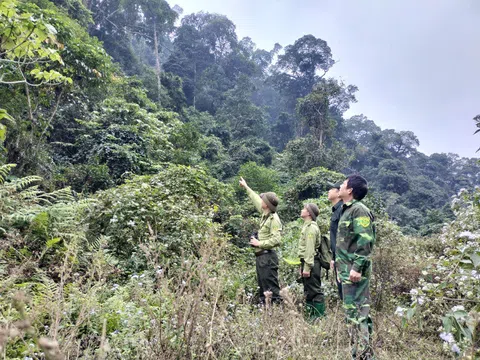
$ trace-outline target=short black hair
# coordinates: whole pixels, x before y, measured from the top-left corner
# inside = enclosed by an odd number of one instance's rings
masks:
[[[367,195],[368,191],[368,184],[366,180],[366,179],[359,175],[355,174],[347,177],[347,188],[351,188],[352,192],[353,198],[360,201],[361,200]]]

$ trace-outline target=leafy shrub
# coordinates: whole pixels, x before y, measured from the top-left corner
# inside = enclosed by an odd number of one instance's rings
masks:
[[[409,306],[408,321],[416,312],[418,320],[437,329],[442,324],[440,336],[444,342],[444,348],[449,352],[461,354],[467,358],[477,358],[480,354],[480,321],[478,301],[480,294],[480,189],[476,188],[472,194],[462,190],[453,200],[452,206],[456,219],[446,226],[439,238],[435,239],[437,244],[442,248],[440,254],[428,257],[428,265],[422,271],[417,285],[410,290],[411,302]]]
[[[280,204],[279,210],[283,215],[284,219],[288,221],[296,218],[302,207],[302,201],[309,199],[313,199],[318,198],[325,194],[330,189],[328,182],[334,183],[345,178],[345,176],[341,174],[320,167],[313,169],[294,180],[287,191],[285,192],[283,205]]]
[[[226,201],[230,195],[227,187],[206,174],[204,170],[178,165],[170,165],[156,175],[135,177],[121,186],[98,193],[98,202],[89,217],[91,238],[101,234],[109,237],[109,245],[115,255],[130,269],[142,269],[146,265],[141,248],[148,243],[155,243],[166,262],[170,258],[177,259],[182,252],[189,254],[196,251],[198,247],[213,231],[212,220],[220,205]]]

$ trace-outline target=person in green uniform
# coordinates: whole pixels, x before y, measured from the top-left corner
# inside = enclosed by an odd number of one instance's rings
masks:
[[[353,359],[373,359],[373,352],[370,342],[371,334],[373,330],[371,318],[369,314],[370,308],[370,294],[369,287],[372,268],[371,254],[375,241],[375,232],[374,217],[371,211],[361,201],[366,195],[368,191],[367,181],[359,175],[351,175],[342,184],[339,191],[339,197],[344,201],[343,210],[338,227],[336,251],[336,267],[339,279],[342,283],[343,297],[343,305],[346,316],[352,348]]]
[[[321,248],[321,233],[318,225],[316,221],[319,211],[318,206],[312,203],[308,203],[301,211],[301,218],[305,220],[299,240],[298,253],[301,262],[300,271],[300,275],[302,276],[306,301],[306,315],[308,319],[314,321],[316,318],[325,316],[325,304],[324,295],[321,286],[321,267],[319,255],[321,251],[329,251]]]
[[[265,291],[272,291],[272,302],[275,303],[281,302],[279,282],[278,279],[278,257],[275,249],[279,247],[281,239],[282,224],[278,215],[276,212],[279,200],[276,194],[272,192],[263,193],[259,195],[250,188],[242,177],[239,182],[241,187],[245,188],[249,197],[256,208],[262,214],[257,238],[253,236],[250,239],[250,245],[255,247],[257,280],[259,289],[259,298],[263,304],[265,301]]]
[[[343,181],[335,183],[329,183],[330,188],[327,196],[332,206],[332,213],[330,223],[330,239],[332,255],[333,258],[331,262],[330,267],[334,273],[335,278],[337,285],[339,297],[342,301],[343,298],[341,282],[339,281],[335,267],[335,263],[337,236],[338,224],[342,213],[343,207],[343,202],[339,195],[340,186],[342,185]]]

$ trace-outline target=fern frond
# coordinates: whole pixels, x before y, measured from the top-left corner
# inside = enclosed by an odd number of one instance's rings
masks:
[[[19,179],[15,179],[15,180],[11,182],[16,186],[17,191],[21,191],[32,186],[33,184],[37,182],[41,182],[43,180],[41,177],[37,176],[28,176]]]
[[[11,170],[12,169],[17,166],[15,165],[17,164],[7,164],[0,166],[0,184],[3,184],[5,181]]]

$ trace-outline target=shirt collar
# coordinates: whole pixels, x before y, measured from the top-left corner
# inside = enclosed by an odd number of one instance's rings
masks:
[[[332,208],[332,212],[334,212],[340,207],[343,205],[343,201],[341,200],[335,204]]]
[[[352,200],[344,204],[343,207],[346,208],[350,207],[354,204],[360,201],[357,200],[355,199]]]

